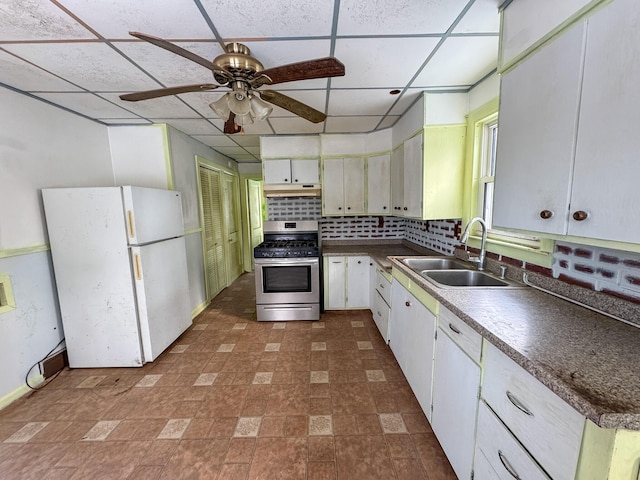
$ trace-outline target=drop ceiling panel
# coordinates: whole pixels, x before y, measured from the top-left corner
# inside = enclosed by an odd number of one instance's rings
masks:
[[[100,97],[91,93],[84,93],[68,92],[66,93],[38,93],[37,96],[87,116],[94,118],[100,117],[107,118],[139,118],[134,114],[130,113]]]
[[[158,84],[107,45],[100,43],[47,43],[43,44],[18,44],[4,45],[3,48],[51,72],[88,90],[109,91],[122,91],[158,88]]]
[[[234,146],[232,147],[216,147],[216,150],[220,152],[233,158],[236,155],[244,155],[249,156],[248,152],[244,149],[242,147]]]
[[[221,96],[230,91],[228,88],[222,87],[219,89],[207,92],[195,92],[178,95],[178,97],[194,109],[201,115],[206,118],[218,118],[216,114],[209,106],[212,102],[217,101]]]
[[[294,37],[327,36],[331,34],[333,16],[334,0],[299,0],[292,2],[253,0],[244,0],[240,2],[233,0],[200,0],[221,36],[225,38]]]
[[[61,79],[6,52],[0,51],[0,82],[4,83],[24,91],[80,91],[81,89],[66,81]]]
[[[43,1],[32,1],[0,0],[0,41],[8,40],[12,41],[35,40],[82,39],[97,39],[93,34],[52,3]]]
[[[438,42],[436,38],[386,38],[354,39],[337,39],[335,55],[347,66],[345,76],[332,79],[332,88],[360,88],[383,87],[394,88],[398,85],[406,85],[416,73]]]
[[[99,93],[100,96],[116,104],[129,111],[146,118],[201,118],[198,114],[174,96],[161,97],[154,99],[132,102],[124,101],[119,98],[119,94],[129,92],[123,92],[119,93]]]
[[[203,135],[219,132],[213,125],[206,120],[188,119],[157,118],[152,118],[154,123],[166,123],[188,135],[194,135],[198,134]]]
[[[468,0],[341,0],[338,30],[338,35],[406,34],[445,33],[449,27],[466,4]]]
[[[417,99],[422,96],[424,90],[420,88],[411,88],[406,90],[398,100],[389,113],[393,115],[400,115],[410,108]]]
[[[233,140],[239,145],[244,147],[248,150],[254,147],[260,147],[260,141],[259,136],[255,135],[246,135],[242,136],[234,135]]]
[[[136,31],[168,39],[210,39],[214,36],[192,0],[79,0],[57,0],[64,6],[73,12],[83,21],[105,38],[112,39],[123,39],[130,38],[128,31]]]
[[[269,123],[273,126],[275,134],[304,134],[323,133],[323,123],[318,124],[312,123],[305,120],[300,121],[295,117],[291,117],[289,118],[270,118]]]
[[[270,117],[269,121],[257,122],[251,125],[244,126],[245,134],[252,135],[269,135],[275,133],[269,123]],[[223,125],[223,121],[220,121],[220,124]]]
[[[355,111],[362,115],[384,115],[388,111],[395,101],[397,97],[390,94],[388,89],[356,89],[352,90],[334,90],[330,93],[328,114],[341,116],[352,115]]]
[[[126,119],[108,118],[104,119],[99,117],[97,120],[110,125],[138,125],[136,124],[145,125],[151,125],[152,122],[142,119],[136,118]]]
[[[497,65],[498,37],[452,37],[447,39],[414,82],[412,86],[421,87],[452,85],[463,85],[470,86],[486,75]]]
[[[194,135],[193,137],[205,144],[212,147],[234,147],[238,146],[234,140],[235,136],[229,136],[223,134],[219,135]]]
[[[215,83],[212,72],[203,66],[151,44],[144,42],[118,42],[113,45],[157,80],[166,86],[173,86],[204,83]],[[212,42],[200,42],[184,43],[176,42],[177,45],[185,49],[209,60],[222,53],[219,44]]]
[[[373,131],[382,118],[381,116],[361,116],[357,117],[332,117],[327,119],[326,133],[367,132]]]
[[[454,29],[452,33],[499,33],[500,21],[498,11],[498,7],[502,0],[475,0],[474,3]]]

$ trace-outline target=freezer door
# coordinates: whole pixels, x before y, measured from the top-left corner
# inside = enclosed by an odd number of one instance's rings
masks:
[[[184,236],[138,247],[131,247],[131,253],[138,306],[139,320],[144,359],[145,363],[152,361],[161,353],[182,333],[191,325],[191,313],[189,303],[189,296],[186,251]]]
[[[140,245],[184,235],[184,231],[181,196],[180,192],[168,190],[130,186],[123,186],[122,190],[129,245]]]
[[[46,189],[42,191],[59,301],[70,367],[78,368],[141,366],[143,362],[136,307],[136,303],[124,222],[122,218],[122,203],[120,187],[95,188]]]

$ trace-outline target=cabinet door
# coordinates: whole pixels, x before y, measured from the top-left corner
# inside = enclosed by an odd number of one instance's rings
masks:
[[[326,276],[327,280],[325,284],[325,294],[326,308],[331,309],[341,309],[345,307],[346,301],[346,286],[345,282],[346,274],[346,266],[344,257],[326,257]]]
[[[365,160],[363,157],[356,157],[354,158],[345,158],[343,162],[343,181],[344,203],[344,210],[345,214],[365,214],[365,174],[364,176]]]
[[[396,216],[403,216],[404,196],[404,190],[403,186],[404,182],[404,150],[403,146],[401,146],[391,153],[391,202],[392,208],[391,213]]]
[[[406,355],[407,331],[408,317],[411,311],[409,293],[403,286],[394,279],[392,282],[391,305],[391,311],[388,330],[389,332],[389,344],[394,355],[400,367],[404,373],[404,368]]]
[[[431,411],[434,355],[435,345],[436,317],[413,296],[409,294],[409,303],[407,319],[408,326],[406,336],[406,351],[404,373],[413,391],[427,418],[431,421]]]
[[[640,239],[640,211],[638,207],[637,179],[640,174],[638,155],[640,151],[640,137],[638,133],[640,92],[640,4],[637,0],[616,0],[600,10],[589,19],[579,124],[568,233],[572,235],[637,243]],[[576,221],[572,215],[577,211],[583,211],[589,214],[586,220]]]
[[[369,261],[369,304],[373,310],[374,301],[376,294],[376,290],[377,282],[376,284],[377,272],[377,267],[375,262],[370,258]]]
[[[367,172],[367,194],[368,206],[367,210],[369,214],[380,215],[388,215],[390,212],[390,155],[381,155],[368,158],[367,163],[368,167]]]
[[[325,159],[323,162],[323,179],[322,192],[324,212],[325,215],[344,215],[343,207],[344,203],[343,172],[343,159]]]
[[[318,159],[293,159],[291,162],[291,179],[292,183],[309,184],[316,184],[319,182]]]
[[[493,222],[495,226],[559,234],[565,233],[569,198],[579,97],[583,35],[583,24],[579,24],[530,57],[511,71],[502,76],[501,88],[493,216]],[[542,218],[541,212],[552,212],[551,218]]]
[[[351,256],[347,258],[347,295],[346,308],[369,308],[370,304],[369,299],[369,256]]]
[[[272,184],[291,183],[291,161],[288,159],[279,159],[275,160],[265,160],[263,164],[264,166],[264,182],[267,184]]]
[[[475,440],[475,430],[478,402],[478,391],[480,383],[480,367],[473,362],[440,328],[436,344],[435,367],[433,397],[432,428],[438,439],[458,478],[469,479],[472,471]]]
[[[403,186],[404,190],[403,213],[405,216],[422,218],[423,182],[423,169],[424,165],[423,148],[423,135],[419,134],[404,142]]]

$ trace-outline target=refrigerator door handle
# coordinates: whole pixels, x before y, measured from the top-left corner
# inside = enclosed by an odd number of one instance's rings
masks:
[[[142,271],[141,266],[140,255],[138,254],[134,254],[135,275],[135,276],[137,280],[141,280],[142,278]]]
[[[128,227],[129,233],[129,237],[131,238],[135,238],[135,229],[134,224],[133,211],[131,210],[127,210]]]

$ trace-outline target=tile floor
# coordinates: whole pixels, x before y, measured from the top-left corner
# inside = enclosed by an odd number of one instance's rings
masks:
[[[0,412],[0,479],[159,479],[264,480],[287,479],[389,480],[452,479],[456,478],[392,354],[379,335],[369,311],[328,312],[317,322],[257,323],[255,319],[253,275],[247,273],[219,295],[186,332],[154,362],[137,369],[67,369],[45,387],[17,401]]]

